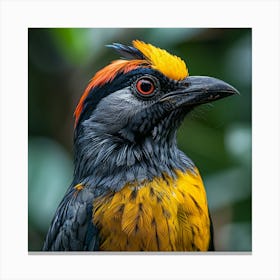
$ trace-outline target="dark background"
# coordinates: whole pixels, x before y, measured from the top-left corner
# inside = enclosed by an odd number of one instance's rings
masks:
[[[28,104],[29,108],[28,125],[29,133],[28,156],[29,179],[28,186],[28,221],[29,251],[37,251],[41,249],[44,238],[56,209],[72,179],[73,166],[72,162],[73,154],[72,142],[73,136],[73,112],[87,84],[95,72],[113,60],[118,59],[118,55],[104,45],[116,42],[130,45],[133,39],[139,39],[165,49],[185,60],[191,75],[204,75],[216,77],[229,83],[239,90],[241,96],[234,96],[209,104],[200,106],[186,118],[178,133],[178,145],[198,166],[204,181],[214,224],[216,249],[220,251],[251,251],[252,246],[251,229],[251,80],[252,64],[251,29],[189,29],[185,28],[115,29],[90,29],[57,28],[53,29],[29,29],[28,36]]]

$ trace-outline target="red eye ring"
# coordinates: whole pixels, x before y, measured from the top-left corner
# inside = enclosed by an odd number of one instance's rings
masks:
[[[155,85],[153,80],[147,77],[139,79],[136,83],[136,88],[139,94],[140,93],[141,95],[145,95],[145,96],[153,94],[155,90]]]

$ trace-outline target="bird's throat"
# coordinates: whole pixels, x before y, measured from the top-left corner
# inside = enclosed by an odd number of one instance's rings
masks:
[[[73,184],[81,183],[95,187],[98,195],[109,190],[118,191],[126,184],[132,182],[141,182],[144,180],[152,180],[157,177],[162,177],[164,173],[172,177],[176,177],[174,170],[178,170],[184,172],[188,170],[193,170],[194,166],[190,159],[181,151],[177,148],[176,141],[176,135],[166,133],[166,137],[157,137],[157,133],[163,131],[159,131],[154,135],[144,138],[142,142],[137,144],[125,143],[119,141],[113,137],[102,137],[102,135],[91,135],[91,137],[80,138],[75,144],[75,177],[78,181]]]

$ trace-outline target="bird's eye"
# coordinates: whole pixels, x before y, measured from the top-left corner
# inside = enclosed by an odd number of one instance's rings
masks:
[[[153,80],[149,78],[145,77],[146,78],[140,78],[136,83],[136,89],[139,94],[143,96],[148,96],[152,95],[155,91],[155,84]]]

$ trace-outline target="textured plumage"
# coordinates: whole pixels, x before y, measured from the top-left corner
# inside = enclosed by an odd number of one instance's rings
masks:
[[[93,220],[96,225],[101,228],[100,234],[102,237],[100,248],[101,250],[134,251],[146,250],[153,251],[205,251],[209,248],[210,234],[210,223],[208,212],[206,196],[200,176],[196,169],[194,173],[190,172],[186,173],[178,172],[176,180],[168,176],[156,179],[151,182],[147,181],[139,185],[135,183],[129,184],[123,187],[121,191],[114,193],[109,193],[105,196],[97,200],[94,207],[94,213]]]
[[[149,44],[135,40],[132,47],[116,43],[109,46],[117,51],[124,59],[114,61],[96,73],[83,94],[75,111],[75,126],[74,137],[75,159],[74,178],[57,210],[44,243],[43,250],[66,251],[70,250],[147,251],[200,251],[213,250],[213,230],[207,204],[206,193],[198,170],[190,159],[176,145],[176,132],[185,115],[198,105],[219,99],[233,94],[237,92],[233,87],[219,80],[209,77],[189,76],[185,62],[180,58]]]
[[[144,60],[145,58],[144,56],[138,49],[131,46],[127,46],[119,43],[113,43],[112,45],[108,45],[106,46],[112,48],[115,50],[121,55],[123,59],[131,59]]]

